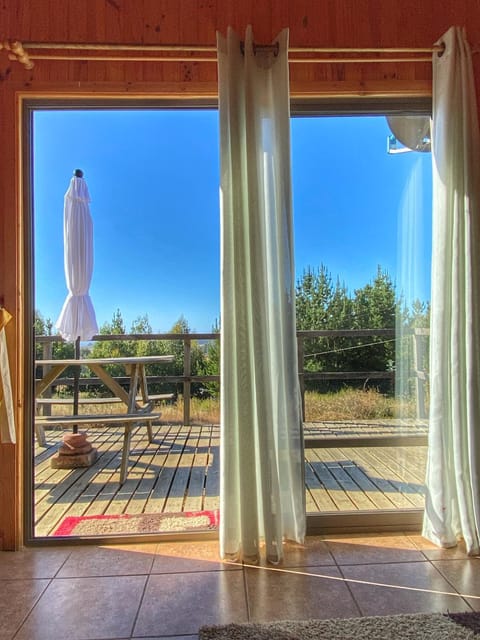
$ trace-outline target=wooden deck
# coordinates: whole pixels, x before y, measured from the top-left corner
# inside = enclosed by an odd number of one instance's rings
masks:
[[[205,510],[219,508],[219,426],[153,425],[154,443],[148,444],[145,429],[139,429],[132,437],[132,449],[127,479],[121,487],[118,482],[123,434],[123,428],[98,428],[89,430],[89,439],[98,452],[98,459],[91,467],[71,470],[52,469],[49,458],[56,452],[63,432],[59,430],[46,430],[46,449],[35,444],[35,475],[34,508],[35,537],[51,536],[66,516],[130,514]],[[387,423],[374,422],[328,423],[306,424],[305,436],[329,440],[327,448],[314,447],[306,449],[306,485],[307,513],[348,511],[422,508],[423,504],[423,481],[426,457],[426,446],[379,446],[378,437],[388,436],[403,437],[426,435],[426,426],[391,421]],[[365,437],[377,438],[376,446],[365,446]],[[361,446],[351,446],[356,438]]]

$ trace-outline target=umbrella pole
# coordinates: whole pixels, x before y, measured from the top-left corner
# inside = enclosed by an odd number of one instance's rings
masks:
[[[73,425],[72,432],[63,434],[63,443],[59,448],[57,453],[50,460],[52,468],[61,469],[70,469],[91,466],[95,461],[97,457],[97,450],[93,448],[90,442],[88,442],[86,432],[78,432],[78,425]],[[74,366],[73,381],[73,415],[78,415],[80,364]],[[80,357],[80,336],[75,341],[75,358],[77,361]]]
[[[73,414],[78,416],[79,400],[79,381],[80,367],[76,365],[74,372],[74,377],[73,400]],[[75,341],[75,359],[79,360],[80,356],[80,336],[78,336]],[[78,425],[73,425],[73,433],[78,433]]]
[[[80,359],[80,337],[85,320],[84,315],[78,315],[80,307],[72,288],[72,283],[81,275],[82,281],[89,282],[93,263],[85,259],[92,250],[92,223],[88,204],[90,200],[87,187],[83,179],[83,170],[76,169],[64,199],[64,257],[66,282],[69,294],[56,325],[62,336],[71,341],[71,322],[75,319],[78,334],[74,342],[75,361]],[[70,433],[64,433],[63,442],[56,455],[51,458],[51,466],[55,468],[73,468],[89,466],[96,460],[97,452],[87,440],[87,434],[79,431],[79,425],[75,424]],[[73,365],[73,415],[78,415],[79,411],[80,362]],[[96,332],[96,322],[94,314],[84,304],[83,311],[87,312],[88,326],[92,328],[92,334]],[[84,291],[81,296],[86,296],[89,291]]]

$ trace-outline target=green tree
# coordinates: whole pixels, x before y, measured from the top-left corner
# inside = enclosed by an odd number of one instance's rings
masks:
[[[35,335],[42,336],[48,336],[52,335],[52,331],[53,323],[50,319],[45,319],[39,310],[35,310],[34,321],[34,331]]]
[[[329,270],[322,264],[317,271],[309,267],[305,270],[296,287],[296,300],[297,330],[322,330],[347,329],[352,327],[353,307],[346,286],[337,279],[335,286]],[[304,340],[305,368],[312,371],[332,371],[344,369],[344,349],[348,342],[347,338],[330,336]],[[327,388],[332,385],[322,384],[321,388]],[[315,389],[320,386],[315,384]]]
[[[134,355],[131,351],[131,346],[127,340],[118,339],[120,340],[100,340],[95,342],[91,351],[92,358],[122,357]],[[125,324],[121,312],[118,308],[113,314],[111,322],[105,322],[100,328],[99,335],[111,335],[120,336],[126,334]]]
[[[310,267],[305,271],[296,288],[297,329],[316,330],[394,328],[397,305],[395,297],[395,289],[389,274],[378,267],[376,275],[372,282],[356,290],[353,297],[349,293],[347,287],[337,278],[335,286],[329,270],[322,264],[318,270],[314,270]],[[353,338],[341,336],[337,337],[323,337],[304,341],[305,369],[313,371],[352,371],[387,370],[393,366],[395,357],[395,344],[393,340],[386,341],[383,337]],[[306,385],[321,390],[338,387],[337,383]]]
[[[49,318],[45,319],[41,312],[39,310],[35,310],[34,321],[34,336],[53,336],[53,321]],[[66,342],[59,337],[52,344],[52,358],[57,359],[66,359],[74,357],[74,347],[73,343]],[[43,352],[43,344],[37,341],[35,344],[35,359],[41,359],[44,357]]]
[[[353,302],[353,328],[360,329],[395,329],[397,310],[397,303],[394,284],[388,273],[378,266],[376,275],[372,282],[355,291]],[[385,338],[381,336],[371,336],[364,338],[360,338],[357,343],[357,349],[352,350],[350,361],[353,370],[379,371],[391,369],[395,361],[395,340],[391,338]]]
[[[337,278],[336,285],[328,309],[328,328],[333,329],[348,329],[352,328],[353,316],[353,302],[349,295],[347,287]],[[328,339],[327,343],[329,351],[327,355],[328,359],[328,370],[333,371],[343,371],[348,370],[350,348],[352,343],[351,339],[347,337],[337,336]]]
[[[158,355],[162,353],[160,341],[156,340],[134,339],[129,342],[129,350],[133,355],[140,356]],[[130,334],[139,336],[152,334],[152,329],[147,314],[137,317],[132,323],[130,329]]]
[[[170,365],[174,370],[174,375],[184,375],[184,339],[166,341],[166,352],[174,355],[174,365]],[[197,340],[190,340],[191,375],[201,375],[204,367],[205,354],[203,349]],[[191,331],[189,324],[185,317],[181,315],[171,328],[170,333],[175,334],[189,334]],[[199,383],[193,383],[191,389],[192,395],[202,395],[203,384]],[[182,387],[179,392],[183,392]]]
[[[91,358],[100,358],[123,357],[157,355],[168,353],[163,341],[156,340],[126,339],[96,341],[90,352]],[[126,326],[121,312],[118,308],[113,315],[111,322],[104,323],[100,329],[100,335],[109,335],[126,336],[132,334],[137,335],[147,335],[153,332],[147,315],[139,316],[132,322],[129,334],[126,331]],[[107,370],[114,376],[121,377],[125,374],[123,365],[110,365]],[[148,375],[160,375],[165,372],[165,365],[149,365]]]
[[[134,355],[130,341],[118,339],[120,340],[99,340],[95,342],[90,352],[91,358],[107,358],[132,356]],[[111,322],[105,322],[100,328],[99,335],[113,335],[120,336],[126,334],[125,325],[121,312],[118,308],[113,314]],[[109,365],[106,369],[114,377],[124,376],[124,368],[120,365]]]
[[[415,299],[408,308],[407,304],[398,305],[396,328],[395,378],[396,396],[401,400],[413,400],[417,391],[417,382],[416,371],[429,371],[429,338],[428,331],[430,320],[430,303]],[[423,382],[428,394],[428,378]],[[417,336],[413,335],[417,329],[427,330],[427,332],[417,332]]]
[[[297,330],[323,330],[328,329],[328,309],[333,296],[332,278],[327,268],[323,264],[316,270],[308,266],[296,286],[296,316]],[[330,349],[327,338],[312,338],[304,341],[305,369],[313,371],[324,370],[327,365],[325,355]]]
[[[34,324],[34,336],[51,336],[52,323],[47,324],[47,322],[39,311],[35,309]],[[44,343],[37,341],[35,343],[35,359],[42,359],[44,351],[43,350]]]
[[[328,328],[328,310],[331,303],[334,292],[331,275],[326,267],[322,264],[316,271],[309,266],[304,272],[296,287],[296,301],[297,329],[303,329],[318,330]]]
[[[388,273],[378,266],[376,275],[372,282],[359,289],[355,290],[355,296],[353,302],[355,328],[394,328],[397,309],[397,303],[395,289],[393,282]]]

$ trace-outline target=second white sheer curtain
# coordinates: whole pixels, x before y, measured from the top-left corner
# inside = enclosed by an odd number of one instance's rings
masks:
[[[257,562],[261,544],[265,543],[267,560],[275,563],[281,561],[283,540],[303,542],[305,533],[305,504],[303,438],[297,364],[294,285],[288,67],[288,30],[278,35],[278,51],[255,50],[252,31],[248,27],[242,52],[239,37],[230,28],[226,38],[218,34],[221,181],[222,291],[221,314],[221,453],[220,542],[222,558]]]
[[[463,28],[451,27],[438,43],[444,46],[442,55],[433,54],[433,197],[432,276],[430,363],[430,409],[429,444],[426,483],[427,488],[423,534],[441,547],[455,546],[458,538],[463,538],[469,555],[480,554],[480,156],[480,135],[471,54]]]

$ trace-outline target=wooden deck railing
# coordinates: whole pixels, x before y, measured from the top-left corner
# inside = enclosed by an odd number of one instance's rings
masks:
[[[183,374],[175,375],[148,376],[149,383],[174,383],[182,385],[184,409],[183,421],[185,425],[190,425],[190,409],[192,394],[192,383],[220,382],[220,375],[193,375],[191,370],[192,364],[192,342],[219,340],[220,335],[216,333],[165,333],[161,334],[103,334],[94,336],[91,342],[102,341],[183,341]],[[395,377],[395,370],[371,371],[310,371],[305,369],[305,358],[304,345],[305,341],[317,338],[352,338],[381,337],[385,339],[395,339],[395,329],[362,329],[358,330],[339,330],[297,331],[298,370],[303,412],[305,416],[305,396],[306,380],[391,380],[393,385]],[[416,390],[417,418],[426,418],[425,397],[425,386],[429,375],[422,368],[425,338],[428,334],[428,329],[413,329],[410,334],[413,340],[413,367],[412,376],[415,380]],[[42,359],[52,359],[52,344],[63,340],[58,336],[35,336],[36,343],[42,345]],[[80,377],[80,386],[89,386],[101,383],[98,378],[88,378]],[[54,385],[71,384],[71,380],[67,378],[58,378]],[[128,378],[116,377],[120,384],[128,382]],[[48,390],[43,395],[48,397]]]

